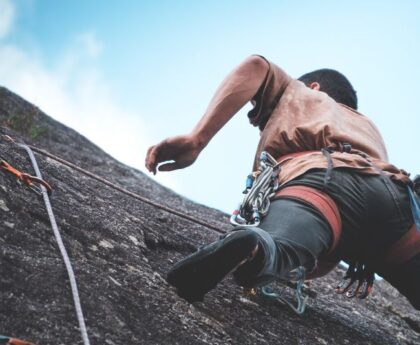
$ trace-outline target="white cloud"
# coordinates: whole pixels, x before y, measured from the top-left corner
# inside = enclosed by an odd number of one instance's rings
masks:
[[[0,0],[0,39],[6,36],[9,32],[13,24],[14,17],[15,11],[14,7],[10,1],[11,0]]]
[[[39,56],[15,45],[0,43],[0,83],[36,105],[53,118],[75,129],[122,162],[144,170],[143,165],[147,144],[151,142],[145,124],[137,110],[128,109],[121,105],[113,95],[111,85],[97,66],[97,61],[103,48],[101,43],[96,37],[94,33],[88,32],[75,37],[74,41],[70,43],[65,53],[50,65],[46,65]],[[169,187],[176,189],[175,179],[167,175],[161,175],[158,180]]]
[[[84,48],[84,51],[87,53],[89,57],[94,58],[98,57],[102,51],[103,50],[103,46],[101,42],[97,39],[96,35],[92,32],[87,32],[82,34],[77,37],[77,41],[81,43]]]

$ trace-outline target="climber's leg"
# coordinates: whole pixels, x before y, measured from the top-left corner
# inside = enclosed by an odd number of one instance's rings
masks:
[[[385,279],[407,298],[414,308],[420,311],[420,254],[418,254],[408,261],[400,265],[396,266],[390,266],[378,273]]]
[[[259,227],[253,229],[260,235],[260,242],[259,249],[255,258],[249,262],[239,267],[234,273],[234,277],[237,283],[243,286],[250,287],[279,278],[285,278],[290,271],[300,266],[304,266],[309,272],[315,267],[318,257],[327,252],[332,244],[332,233],[326,220],[319,212],[310,206],[299,201],[287,199],[280,199],[272,202],[269,213],[263,220]]]
[[[178,289],[178,294],[190,301],[201,300],[205,294],[212,289],[230,272],[236,269],[234,276],[237,282],[243,286],[254,286],[278,278],[284,278],[292,269],[303,266],[310,271],[314,268],[318,257],[329,250],[332,242],[332,236],[330,228],[327,222],[319,212],[310,206],[298,201],[285,199],[273,201],[269,213],[264,219],[259,228],[255,227],[248,228],[238,227],[228,235],[210,244],[203,246],[196,252],[176,264],[168,273],[167,281]]]

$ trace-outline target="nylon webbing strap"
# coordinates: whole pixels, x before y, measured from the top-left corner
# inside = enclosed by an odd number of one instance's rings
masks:
[[[411,208],[414,222],[416,225],[418,231],[420,231],[420,199],[416,194],[411,188],[410,186],[407,187],[410,199]]]

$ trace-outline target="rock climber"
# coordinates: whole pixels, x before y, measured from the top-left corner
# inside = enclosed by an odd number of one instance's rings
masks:
[[[389,163],[384,142],[377,128],[371,120],[357,111],[357,98],[355,90],[346,77],[338,71],[327,69],[316,70],[294,79],[274,63],[259,55],[253,55],[242,61],[221,83],[204,114],[190,134],[168,138],[148,149],[145,165],[150,172],[175,170],[190,166],[213,137],[246,103],[251,102],[254,108],[248,113],[250,123],[260,129],[260,139],[254,161],[254,172],[258,167],[258,161],[262,151],[267,152],[280,163],[278,181],[280,186],[271,200],[269,211],[258,226],[239,226],[215,242],[205,245],[176,264],[168,273],[167,281],[177,288],[178,294],[190,301],[200,300],[228,274],[232,272],[236,282],[245,287],[253,287],[278,279],[286,279],[296,267],[304,267],[309,279],[324,275],[342,260],[351,264],[357,263],[363,274],[377,272],[400,291],[420,311],[420,229],[416,229],[409,190],[416,190],[408,174]]]

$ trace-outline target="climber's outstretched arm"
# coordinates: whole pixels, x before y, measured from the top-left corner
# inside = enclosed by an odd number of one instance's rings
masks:
[[[169,138],[149,148],[147,153],[145,165],[150,172],[156,173],[156,168],[159,163],[168,162],[157,167],[159,171],[169,171],[186,167],[190,165],[195,161],[199,154],[217,132],[255,95],[263,82],[269,69],[268,63],[262,58],[258,56],[250,56],[231,72],[220,85],[212,99],[204,115],[194,128],[190,134]]]

